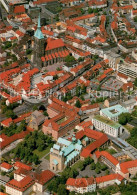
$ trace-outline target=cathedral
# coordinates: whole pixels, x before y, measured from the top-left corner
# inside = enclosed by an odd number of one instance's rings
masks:
[[[41,29],[40,19],[40,15],[39,14],[37,29],[34,34],[34,39],[33,56],[33,63],[38,67],[43,67],[64,61],[66,56],[70,55],[69,54],[69,52],[64,43],[62,39],[47,38],[45,37],[44,36]]]

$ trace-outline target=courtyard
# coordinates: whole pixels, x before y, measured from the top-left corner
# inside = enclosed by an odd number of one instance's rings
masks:
[[[73,171],[74,169],[78,171],[79,174],[78,174],[77,178],[88,177],[96,177],[103,176],[114,173],[112,170],[103,163],[101,162],[97,162],[95,165],[94,160],[91,159],[91,163],[90,163],[85,166],[82,165],[84,165],[84,161],[80,160],[75,163],[71,168]]]

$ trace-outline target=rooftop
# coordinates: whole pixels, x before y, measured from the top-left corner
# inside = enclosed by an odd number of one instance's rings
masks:
[[[117,105],[107,108],[101,110],[101,112],[105,115],[109,117],[117,117],[118,116],[122,113],[128,112],[129,111],[120,105]]]
[[[109,118],[102,117],[104,116],[96,115],[94,118],[94,119],[102,122],[116,129],[120,128],[122,126],[120,124],[108,119]]]

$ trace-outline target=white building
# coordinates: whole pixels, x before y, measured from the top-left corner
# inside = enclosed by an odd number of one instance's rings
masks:
[[[118,72],[122,73],[130,77],[135,79],[137,76],[137,64],[133,63],[129,63],[131,64],[125,62],[123,63],[119,63],[117,67]]]
[[[96,127],[96,129],[104,132],[109,135],[114,137],[118,137],[123,133],[124,129],[120,124],[113,121],[109,119],[99,115],[96,115],[92,120],[92,122],[95,129]]]
[[[13,169],[12,165],[9,164],[5,162],[3,162],[0,166],[1,171],[6,172],[11,172]]]
[[[96,183],[94,178],[92,177],[88,178],[79,178],[75,179],[73,178],[69,178],[66,183],[67,186],[67,190],[71,191],[75,191],[76,193],[80,193],[82,194],[88,192],[94,192],[96,189]]]

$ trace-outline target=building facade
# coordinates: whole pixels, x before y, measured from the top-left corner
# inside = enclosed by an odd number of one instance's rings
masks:
[[[123,128],[120,124],[113,121],[103,116],[97,115],[92,119],[92,122],[94,126],[94,128],[96,128],[98,130],[105,132],[105,133],[114,137],[119,137],[124,131],[124,126]]]
[[[76,161],[80,159],[80,153],[82,149],[82,144],[80,140],[76,140],[75,136],[73,136],[72,141],[72,142],[65,139],[61,138],[58,139],[56,145],[55,143],[52,149],[51,147],[50,154],[50,169],[56,171],[62,171],[65,167],[73,165]]]

